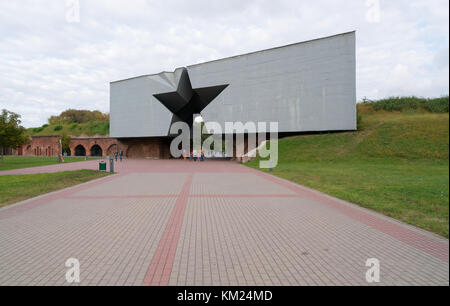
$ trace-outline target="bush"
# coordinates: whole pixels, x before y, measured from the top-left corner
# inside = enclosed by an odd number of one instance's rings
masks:
[[[54,131],[59,131],[63,129],[63,126],[59,125],[58,125],[54,127]]]
[[[360,112],[359,108],[357,108],[357,130],[361,130],[362,126],[362,122],[363,118],[361,113]]]
[[[426,110],[433,113],[448,113],[449,111],[449,96],[445,97],[434,99],[429,100],[425,103],[422,104],[422,107]]]
[[[439,98],[429,99],[416,97],[412,96],[413,97],[392,97],[375,101],[369,101],[365,100],[364,103],[366,105],[370,105],[374,110],[397,111],[416,111],[422,109],[429,112],[436,113],[449,113],[449,96]]]
[[[43,131],[44,128],[42,127],[38,127],[40,128],[33,128],[33,132],[35,133],[39,133],[39,132]]]
[[[60,138],[63,151],[69,152],[70,151],[71,137],[65,133],[63,133]]]
[[[44,129],[50,125],[47,124],[45,124],[41,127]]]
[[[106,114],[99,111],[80,110],[68,109],[60,114],[59,116],[53,116],[48,119],[49,123],[53,125],[57,124],[72,123],[87,123],[93,121],[109,121],[109,114]]]
[[[76,128],[78,125],[78,123],[73,123],[70,127],[71,130],[77,129]]]

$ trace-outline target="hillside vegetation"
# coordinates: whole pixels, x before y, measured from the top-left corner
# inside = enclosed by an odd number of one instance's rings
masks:
[[[105,136],[109,134],[109,115],[99,112],[101,111],[72,110],[70,109],[63,112],[58,116],[53,116],[48,119],[48,123],[40,127],[27,129],[27,131],[30,136],[43,136],[62,135],[64,134],[74,136],[86,135],[91,136],[98,135]]]
[[[396,111],[409,112],[416,112],[445,113],[449,113],[449,96],[437,98],[430,99],[422,98],[412,96],[410,97],[392,97],[375,101],[370,101],[366,100],[360,105],[366,106],[370,106],[374,110]]]
[[[403,221],[448,237],[449,231],[449,130],[448,97],[440,99],[440,102],[430,102],[440,106],[427,106],[423,99],[414,98],[396,98],[364,103],[358,106],[360,121],[360,132],[335,133],[316,135],[304,135],[279,140],[279,163],[273,174],[374,210]],[[258,169],[258,159],[247,164]],[[400,101],[403,106],[391,105],[393,101]],[[444,108],[446,103],[447,112],[440,111]]]

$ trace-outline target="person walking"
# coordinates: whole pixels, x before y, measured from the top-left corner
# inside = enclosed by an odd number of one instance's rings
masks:
[[[205,158],[205,155],[203,150],[201,150],[200,153],[201,157],[200,155],[200,161],[202,161],[203,162]]]
[[[123,150],[121,150],[120,153],[120,162],[122,162],[123,158]]]
[[[114,153],[114,158],[117,163],[118,157],[118,153],[116,150]]]
[[[197,150],[194,150],[193,153],[194,162],[198,161],[197,160]]]

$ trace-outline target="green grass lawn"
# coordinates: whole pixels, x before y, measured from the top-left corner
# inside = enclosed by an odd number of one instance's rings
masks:
[[[69,171],[53,173],[34,174],[22,175],[10,175],[0,176],[0,207],[21,201],[43,194],[69,187],[95,179],[109,175],[110,173],[91,170],[77,170],[75,171]]]
[[[58,164],[58,157],[42,157],[8,156],[4,156],[3,163],[0,159],[0,171],[27,168],[56,164]],[[78,162],[86,160],[84,157],[64,157],[65,163]],[[92,158],[88,157],[88,160],[93,159],[98,159],[96,158]]]
[[[448,238],[449,234],[449,114],[375,112],[367,109],[363,111],[362,131],[358,132],[298,136],[279,140],[279,164],[274,170],[273,174],[376,211],[405,222],[439,234]],[[246,164],[251,167],[258,168],[258,159]]]

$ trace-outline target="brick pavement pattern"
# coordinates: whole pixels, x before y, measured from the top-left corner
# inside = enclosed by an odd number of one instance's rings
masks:
[[[67,258],[76,258],[80,261],[81,285],[366,285],[449,285],[448,240],[430,233],[307,188],[231,162],[219,161],[194,162],[175,160],[126,160],[115,165],[118,174],[29,200],[0,209],[0,285],[71,285],[65,280]],[[377,257],[381,265],[381,283],[366,283],[366,260]],[[68,164],[70,169],[96,168],[96,163],[90,161]],[[24,172],[55,172],[57,167],[53,165]]]

